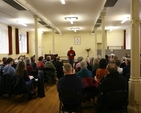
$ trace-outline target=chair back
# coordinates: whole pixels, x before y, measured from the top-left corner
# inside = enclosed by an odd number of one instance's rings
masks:
[[[127,95],[128,97],[127,91],[123,90],[119,91],[115,91],[107,93],[105,97],[105,106],[106,110],[111,111],[111,110],[113,111],[120,110],[124,110],[122,109],[127,107],[127,97],[128,99]]]
[[[13,82],[14,86],[13,84],[13,90],[15,95],[18,94],[29,93],[28,87],[27,87],[25,82],[23,78],[22,77],[17,75],[18,76],[13,76],[14,84]]]
[[[93,77],[85,77],[87,78],[82,78],[82,81],[84,85],[84,88],[91,87],[98,87],[98,84]]]
[[[70,105],[75,104],[80,104],[81,102],[81,98],[82,100],[81,96],[82,97],[80,93],[76,91],[67,90],[63,90],[59,92],[59,97],[60,101],[64,104]]]
[[[3,74],[1,80],[1,88],[2,94],[8,94],[10,97],[12,93],[12,79],[11,75],[7,74]]]
[[[38,78],[38,69],[34,69],[32,72],[32,73],[34,77],[34,78]]]

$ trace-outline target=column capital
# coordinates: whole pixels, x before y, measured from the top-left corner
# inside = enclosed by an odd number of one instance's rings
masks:
[[[38,16],[37,15],[33,15],[34,18],[38,18]]]

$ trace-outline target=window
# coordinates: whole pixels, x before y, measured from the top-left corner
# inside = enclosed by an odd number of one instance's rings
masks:
[[[5,26],[1,24],[0,25],[0,54],[8,54],[8,30],[7,26]]]
[[[132,29],[128,28],[126,31],[126,49],[131,49],[131,31],[130,30]]]
[[[22,32],[24,33],[20,33],[19,38],[19,43],[20,53],[26,53],[27,51],[27,41],[26,32]]]

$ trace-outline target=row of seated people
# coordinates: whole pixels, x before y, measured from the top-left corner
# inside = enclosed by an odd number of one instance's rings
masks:
[[[31,69],[30,71],[27,71],[27,67],[25,62],[21,60],[19,60],[16,66],[16,70],[13,66],[12,68],[13,63],[13,59],[12,58],[8,58],[8,59],[4,57],[3,59],[3,63],[0,66],[0,82],[1,80],[0,84],[1,88],[0,92],[1,90],[1,95],[7,92],[3,91],[6,89],[4,88],[11,85],[13,85],[13,87],[11,86],[11,89],[14,89],[12,88],[16,86],[15,85],[23,86],[24,83],[26,85],[24,86],[26,86],[28,90],[28,95],[30,100],[32,97],[36,97],[36,93],[34,88],[33,86],[33,82],[35,82],[35,79],[31,78],[32,77],[28,75],[31,75],[28,73],[31,73]],[[23,84],[22,82],[18,84],[17,82],[19,81],[18,78],[22,78],[24,81],[24,82]],[[7,80],[7,78],[6,75],[9,76]],[[12,82],[7,82],[9,80]],[[11,93],[9,96],[11,96],[12,92]],[[40,79],[38,75],[39,80],[40,80],[41,76]],[[39,86],[42,84],[37,85]],[[9,90],[8,88],[7,90]],[[38,94],[39,96],[39,93]]]
[[[102,97],[109,92],[114,91],[118,91],[120,90],[127,91],[127,81],[128,81],[126,77],[120,74],[118,70],[118,65],[116,64],[116,60],[114,61],[109,61],[108,63],[106,59],[101,59],[99,62],[98,67],[96,71],[96,77],[93,77],[92,73],[87,67],[88,62],[85,60],[81,60],[79,63],[80,69],[78,72],[74,73],[75,72],[71,70],[73,69],[70,64],[65,64],[64,67],[64,74],[65,76],[59,79],[57,86],[58,93],[59,92],[61,92],[63,90],[72,90],[77,91],[81,94],[82,94],[84,89],[87,86],[87,82],[86,85],[84,80],[87,78],[91,78],[90,77],[97,81],[93,82],[94,85],[95,83],[95,87],[98,87],[98,92],[97,90],[98,95],[97,106],[97,110],[100,111],[103,109],[104,105],[104,101]],[[91,82],[88,83],[90,85],[89,83]]]
[[[117,66],[117,69],[120,74],[124,76],[129,80],[130,74],[130,58],[122,57],[122,58],[121,62],[116,56],[107,57],[107,56],[106,54],[105,59],[102,59],[99,55],[97,58],[93,58],[92,56],[91,60],[88,56],[85,61],[87,62],[87,69],[92,72],[92,76],[94,77],[96,76],[98,83],[101,79],[102,77],[103,79],[103,76],[108,74],[108,71],[106,69],[107,64],[110,62],[115,62]],[[81,68],[80,64],[83,59],[83,57],[78,57],[78,61],[74,66],[76,72],[78,72],[82,69]]]

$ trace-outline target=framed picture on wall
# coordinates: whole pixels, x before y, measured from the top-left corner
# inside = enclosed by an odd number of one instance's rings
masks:
[[[81,43],[81,38],[79,37],[74,37],[74,44],[76,45],[80,45]]]

